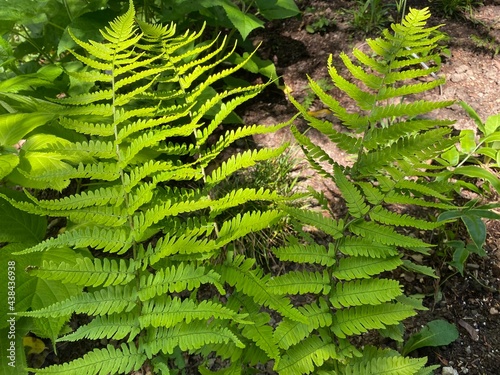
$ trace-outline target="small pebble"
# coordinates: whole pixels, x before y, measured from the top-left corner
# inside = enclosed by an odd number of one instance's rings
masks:
[[[443,367],[442,371],[442,375],[459,375],[457,371],[452,367]]]
[[[491,315],[495,315],[499,314],[499,310],[494,307],[491,307],[489,311],[489,312]]]

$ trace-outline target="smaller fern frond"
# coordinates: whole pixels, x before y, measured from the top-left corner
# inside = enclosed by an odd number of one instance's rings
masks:
[[[90,247],[107,252],[121,254],[125,253],[132,245],[132,241],[129,234],[129,230],[125,228],[101,228],[96,226],[92,227],[89,226],[66,231],[58,236],[53,238],[48,239],[17,254],[21,255],[46,250],[55,247],[62,247],[66,246],[78,248],[85,248]]]
[[[308,337],[299,344],[288,349],[287,353],[282,358],[280,362],[275,365],[274,370],[276,371],[281,375],[285,375],[308,374],[314,371],[315,367],[319,367],[327,360],[337,358],[337,349],[335,344],[325,335],[325,337],[313,336]]]
[[[277,257],[282,261],[289,261],[299,263],[319,264],[325,266],[331,266],[335,263],[335,259],[332,254],[322,245],[317,244],[305,245],[300,245],[298,244],[289,246],[277,248],[273,248],[272,251],[276,257]]]
[[[322,327],[330,326],[332,322],[332,315],[329,306],[323,299],[319,299],[319,303],[315,304],[306,305],[299,307],[299,311],[301,311],[303,315],[307,317],[308,323],[304,323],[293,321],[287,318],[284,319],[279,323],[274,332],[274,338],[280,348],[286,350],[292,346],[300,343],[304,339],[310,335],[312,331]]]
[[[44,260],[41,266],[29,269],[29,273],[48,280],[59,280],[64,283],[68,283],[85,286],[91,286],[95,287],[101,285],[105,287],[112,285],[119,285],[126,284],[135,278],[135,273],[136,267],[134,262],[127,263],[124,259],[117,260],[105,258],[102,261],[98,258],[91,259],[89,258],[76,258],[76,263],[71,263],[63,262],[57,263],[52,261],[48,262]]]
[[[88,339],[93,340],[106,338],[107,339],[121,340],[127,337],[127,342],[131,342],[141,331],[136,314],[132,313],[127,313],[125,314],[116,314],[100,316],[96,316],[91,322],[85,325],[81,325],[76,331],[61,337],[57,339],[58,342],[65,341],[77,341],[83,339]]]
[[[412,307],[399,303],[385,303],[376,305],[365,305],[353,307],[336,311],[333,319],[332,330],[338,337],[343,338],[347,336],[358,335],[373,329],[382,329],[389,325],[397,324],[401,321],[409,317],[416,315],[416,313]]]
[[[291,302],[288,298],[273,293],[269,291],[266,285],[270,276],[269,275],[263,276],[261,269],[249,270],[253,262],[244,262],[242,256],[237,256],[234,260],[228,261],[221,267],[219,272],[222,276],[222,279],[230,285],[235,287],[239,291],[247,295],[252,297],[255,303],[269,307],[286,317],[296,321],[304,322],[305,318],[296,308],[292,307]]]
[[[355,185],[346,178],[340,166],[335,166],[334,171],[335,182],[346,202],[349,212],[352,216],[356,218],[360,218],[364,216],[370,209],[370,208],[365,202],[362,195]]]
[[[349,281],[342,283],[337,283],[335,288],[330,295],[330,301],[334,307],[338,308],[365,305],[376,305],[385,302],[389,302],[402,294],[402,288],[397,280],[381,279],[362,279],[360,280]]]
[[[208,324],[204,321],[194,321],[190,323],[182,323],[170,328],[165,328],[161,327],[151,331],[149,335],[142,339],[139,345],[139,352],[145,352],[149,359],[160,352],[171,355],[178,346],[182,351],[191,351],[200,349],[206,345],[212,345],[220,343],[226,343],[233,342],[238,347],[243,349],[244,345],[241,341],[230,329],[223,327],[219,327],[216,323]]]
[[[289,214],[296,219],[304,224],[310,225],[330,235],[335,239],[339,239],[343,236],[344,224],[343,220],[339,220],[337,221],[330,218],[324,216],[320,213],[301,209],[297,208],[287,207],[282,208]]]
[[[341,280],[350,280],[358,278],[371,278],[371,276],[387,271],[395,269],[403,264],[399,256],[388,257],[384,258],[375,258],[358,256],[358,257],[341,258],[333,271],[333,276]]]
[[[172,266],[160,269],[153,275],[147,276],[143,275],[140,280],[140,287],[138,292],[138,296],[142,302],[167,293],[179,293],[185,290],[191,291],[199,287],[200,285],[209,283],[217,286],[221,294],[225,294],[219,282],[221,276],[213,270],[209,270],[204,267],[181,263],[177,266]]]
[[[376,242],[379,242],[385,245],[393,245],[411,249],[412,248],[423,248],[432,246],[418,239],[397,233],[392,227],[380,225],[373,222],[358,221],[349,226],[353,233],[369,239],[376,239]]]
[[[238,323],[249,323],[244,320],[248,314],[239,314],[230,309],[212,301],[202,301],[198,303],[188,299],[182,300],[177,297],[171,298],[172,297],[162,298],[160,299],[152,299],[143,302],[141,315],[138,318],[142,329],[149,326],[158,327],[173,327],[182,322],[189,323],[194,320],[208,321],[210,318],[219,319],[233,320]]]
[[[18,313],[17,315],[33,317],[59,317],[68,316],[74,313],[84,313],[90,315],[104,315],[117,313],[130,312],[136,305],[137,294],[136,290],[126,285],[124,286],[111,286],[103,289],[99,289],[92,293],[84,293],[71,297],[68,299],[38,310]]]
[[[412,227],[425,230],[432,230],[442,226],[445,222],[432,222],[418,219],[406,214],[399,214],[388,210],[380,206],[377,206],[371,211],[369,215],[371,219],[385,225],[403,226]]]
[[[343,238],[338,247],[339,251],[344,254],[356,257],[359,256],[375,258],[382,258],[391,257],[397,255],[398,251],[396,247],[392,245],[385,245],[381,243],[372,241],[368,239],[361,237],[351,236],[347,236]]]
[[[330,276],[327,271],[323,271],[323,273],[316,272],[296,271],[291,271],[285,274],[271,278],[267,283],[267,288],[270,292],[278,295],[291,294],[305,294],[309,293],[320,294],[328,294],[330,290]]]
[[[84,375],[107,374],[113,373],[116,374],[124,374],[139,370],[146,360],[146,356],[132,344],[127,344],[123,343],[117,350],[114,346],[110,345],[102,349],[96,349],[84,355],[83,357],[61,365],[53,365],[45,368],[27,369],[37,374],[48,375],[60,374],[71,375]]]

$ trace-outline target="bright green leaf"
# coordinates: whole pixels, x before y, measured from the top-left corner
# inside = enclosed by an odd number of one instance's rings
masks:
[[[12,172],[15,167],[19,164],[19,159],[18,155],[14,154],[7,154],[3,155],[0,155],[0,179],[2,179]]]
[[[46,230],[47,222],[46,218],[33,215],[20,210],[14,207],[4,199],[0,198],[0,242],[35,243],[39,242],[44,238]],[[24,194],[18,191],[10,191],[7,189],[2,189],[2,193],[19,201],[23,201]],[[0,253],[4,250],[0,249]]]
[[[500,114],[496,114],[489,117],[487,119],[484,126],[485,130],[485,135],[487,136],[493,133],[499,128],[500,128]]]
[[[255,0],[260,14],[268,20],[281,19],[292,17],[300,13],[300,11],[294,1],[295,0]]]
[[[486,232],[487,232],[485,224],[480,217],[475,215],[466,213],[461,217],[474,243],[478,249],[482,249],[482,245],[483,246],[486,239]]]
[[[5,146],[10,146],[15,144],[25,137],[30,132],[38,127],[43,125],[54,118],[55,114],[41,113],[16,113],[12,114],[6,114],[0,115],[0,145]]]
[[[444,320],[435,320],[430,322],[419,332],[411,336],[403,348],[402,355],[404,356],[419,348],[432,346],[433,347],[447,345],[454,341],[458,338],[458,332],[455,326]]]
[[[465,175],[469,177],[478,178],[484,179],[490,183],[497,192],[500,192],[500,180],[497,176],[486,170],[480,167],[474,166],[466,166],[460,167],[455,169],[454,172],[457,174]]]
[[[476,147],[474,130],[466,129],[461,131],[460,136],[460,145],[463,152],[467,153],[471,153],[474,149]]]

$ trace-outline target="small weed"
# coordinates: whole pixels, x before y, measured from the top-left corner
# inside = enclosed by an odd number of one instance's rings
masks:
[[[499,41],[494,38],[482,37],[473,34],[472,33],[471,38],[477,47],[485,50],[491,53],[493,58],[497,56],[500,52],[500,41]]]
[[[431,1],[436,7],[439,11],[443,13],[445,16],[450,17],[460,16],[468,12],[471,16],[474,8],[483,4],[482,1],[474,0],[437,0],[435,1]]]
[[[335,22],[323,11],[319,11],[313,7],[307,7],[304,12],[304,16],[309,16],[310,20],[306,24],[305,29],[307,32],[312,34],[317,33],[323,33],[327,31],[331,27],[335,25]]]
[[[347,12],[352,14],[353,18],[351,22],[353,27],[358,30],[362,31],[366,34],[376,31],[379,31],[383,29],[389,21],[389,11],[390,5],[384,4],[382,0],[357,0],[358,5],[354,10],[350,10]]]

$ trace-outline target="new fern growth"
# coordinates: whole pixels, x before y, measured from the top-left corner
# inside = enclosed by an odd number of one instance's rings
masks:
[[[75,187],[75,194],[55,199],[44,199],[27,191],[22,199],[14,199],[9,193],[0,195],[16,208],[36,215],[65,218],[67,223],[64,231],[22,251],[18,255],[45,252],[49,254],[40,266],[26,268],[32,276],[44,280],[53,280],[79,287],[80,293],[39,310],[18,312],[18,316],[63,321],[75,313],[89,315],[93,320],[56,341],[91,339],[118,340],[118,344],[96,349],[69,363],[31,370],[39,374],[125,374],[147,365],[157,373],[168,374],[174,367],[169,359],[181,352],[215,353],[229,362],[233,373],[239,373],[251,363],[279,361],[281,354],[274,344],[269,314],[260,310],[264,306],[293,322],[307,323],[306,313],[293,306],[289,297],[266,287],[271,278],[250,259],[235,254],[232,243],[249,233],[271,226],[286,215],[273,205],[241,212],[229,218],[222,213],[250,201],[280,202],[286,199],[273,191],[251,188],[234,189],[219,197],[213,192],[233,172],[278,155],[286,148],[252,150],[233,155],[220,163],[220,155],[231,143],[240,138],[273,131],[287,125],[230,127],[221,135],[219,128],[237,106],[256,95],[264,86],[259,85],[216,91],[217,83],[247,63],[224,68],[222,64],[227,56],[219,56],[225,42],[197,42],[202,32],[176,35],[174,24],[163,28],[136,21],[134,7],[131,1],[129,10],[102,31],[103,42],[82,41],[69,33],[84,52],[71,52],[86,68],[80,71],[67,73],[76,81],[96,84],[94,90],[84,94],[56,99],[41,109],[53,123],[23,146],[20,164],[14,170],[23,186],[38,189]],[[50,258],[57,249],[64,249],[71,256]]]
[[[394,207],[416,206],[437,210],[454,208],[451,198],[455,188],[446,178],[446,167],[431,162],[458,140],[451,136],[451,121],[433,119],[425,116],[431,111],[451,105],[451,101],[414,100],[411,95],[424,93],[443,84],[443,79],[426,79],[439,70],[440,57],[435,52],[442,34],[435,32],[438,27],[425,27],[429,11],[412,9],[401,24],[392,25],[392,30],[385,30],[380,38],[366,40],[371,52],[354,49],[351,57],[344,53],[339,56],[352,79],[344,78],[335,68],[332,56],[328,59],[328,71],[334,85],[355,102],[356,112],[350,112],[313,80],[309,79],[310,87],[342,126],[314,117],[290,95],[290,99],[310,126],[324,134],[341,149],[351,156],[350,165],[341,165],[305,134],[292,125],[292,131],[312,167],[321,175],[335,184],[344,200],[347,210],[346,216],[339,219],[322,194],[314,193],[329,216],[294,208],[285,209],[300,223],[313,226],[330,236],[331,241],[328,245],[312,243],[306,246],[296,242],[275,250],[276,257],[284,261],[315,264],[324,274],[310,273],[300,287],[310,286],[310,293],[322,292],[324,300],[306,311],[315,318],[309,326],[285,318],[276,329],[282,347],[293,353],[309,349],[307,362],[296,362],[303,372],[328,373],[332,370],[337,374],[416,374],[429,373],[432,369],[423,367],[426,360],[406,358],[391,350],[368,347],[359,353],[351,344],[348,338],[378,329],[385,335],[402,340],[401,322],[423,308],[420,302],[405,296],[399,281],[381,277],[382,273],[403,267],[433,275],[431,268],[414,264],[404,258],[405,251],[428,253],[431,244],[400,231],[402,227],[421,230],[434,230],[444,223],[413,216]],[[280,373],[289,363],[283,359],[277,368]],[[282,275],[283,284],[292,275]]]

